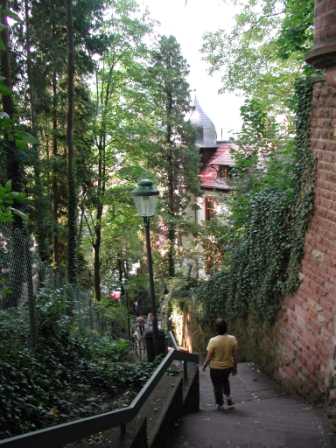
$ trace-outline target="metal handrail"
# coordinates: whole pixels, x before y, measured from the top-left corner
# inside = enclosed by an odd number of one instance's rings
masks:
[[[168,334],[170,338],[175,349],[178,350],[178,345],[175,337],[172,331],[171,332],[170,330]]]
[[[32,447],[37,448],[58,448],[64,444],[70,443],[108,429],[118,426],[125,427],[126,424],[132,421],[151,393],[173,361],[178,360],[188,362],[198,363],[199,359],[197,354],[193,354],[182,351],[174,350],[168,353],[154,372],[151,377],[128,407],[89,417],[74,421],[27,433],[0,441],[0,448],[28,448]]]

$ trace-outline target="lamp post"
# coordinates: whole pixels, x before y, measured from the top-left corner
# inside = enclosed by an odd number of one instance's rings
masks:
[[[153,333],[154,350],[157,355],[158,329],[158,324],[156,308],[155,295],[153,271],[153,267],[150,236],[150,217],[154,216],[156,208],[158,196],[158,191],[151,180],[145,179],[139,182],[137,187],[133,192],[134,201],[139,215],[143,217],[146,237],[147,259],[149,279],[149,287],[153,318]]]

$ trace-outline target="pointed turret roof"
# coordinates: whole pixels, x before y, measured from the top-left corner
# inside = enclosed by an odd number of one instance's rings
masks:
[[[190,117],[190,121],[193,127],[197,131],[196,146],[203,148],[217,148],[217,136],[215,127],[213,123],[210,119],[205,113],[201,107],[196,97],[195,96],[193,111]]]

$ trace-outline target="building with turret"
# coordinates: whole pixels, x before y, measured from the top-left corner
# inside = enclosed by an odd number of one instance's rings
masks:
[[[215,127],[213,123],[200,106],[199,102],[195,98],[193,110],[190,117],[190,122],[196,133],[196,140],[195,145],[198,149],[200,154],[200,165],[199,176],[201,193],[190,205],[187,211],[187,217],[195,226],[205,224],[215,217],[220,220],[224,220],[228,213],[227,203],[228,197],[233,189],[232,182],[232,170],[234,166],[234,161],[232,153],[235,146],[233,142],[227,141],[217,140],[217,135]],[[188,275],[196,278],[201,277],[206,277],[222,258],[222,253],[211,239],[201,241],[197,238],[193,238],[190,234],[184,234],[181,243],[184,253],[182,265],[183,269],[188,271]]]
[[[225,215],[226,211],[226,200],[232,189],[232,184],[231,180],[234,163],[232,152],[234,146],[233,142],[217,140],[217,134],[214,124],[202,109],[197,99],[195,99],[193,111],[190,117],[190,122],[196,132],[196,147],[199,148],[201,165],[199,175],[202,194],[197,200],[198,207],[195,218],[196,223],[209,220],[215,216]]]

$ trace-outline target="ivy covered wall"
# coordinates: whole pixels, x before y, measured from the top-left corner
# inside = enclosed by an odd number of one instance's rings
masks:
[[[279,200],[279,208],[271,211],[261,202],[260,206],[265,212],[264,228],[254,233],[242,249],[246,259],[233,259],[232,271],[234,275],[230,279],[230,270],[219,273],[197,290],[198,299],[203,305],[203,319],[200,310],[194,307],[192,317],[203,329],[208,328],[208,335],[194,341],[192,348],[197,351],[204,351],[204,342],[211,333],[209,325],[215,316],[222,315],[229,319],[230,332],[236,334],[240,342],[242,360],[253,360],[278,379],[288,388],[303,393],[306,397],[320,399],[325,397],[329,405],[329,415],[336,429],[336,205],[336,89],[320,81],[309,81],[298,86],[297,97],[298,102],[297,141],[298,160],[297,167],[297,189],[292,204],[284,204]],[[253,222],[258,230],[257,211]],[[272,225],[283,225],[272,230]]]
[[[250,197],[242,231],[235,231],[231,240],[231,251],[229,259],[223,266],[223,270],[201,286],[196,293],[204,308],[204,315],[210,321],[220,314],[230,320],[245,319],[252,315],[256,320],[273,325],[280,310],[283,297],[296,291],[300,283],[300,267],[304,249],[304,240],[313,207],[315,172],[315,163],[313,154],[310,148],[310,126],[314,81],[310,78],[304,78],[297,83],[293,104],[296,111],[296,139],[287,143],[290,148],[285,150],[283,148],[270,156],[266,173],[260,176],[263,180],[253,193],[244,193],[238,200],[243,201],[247,194]],[[282,172],[287,167],[290,174]],[[273,173],[278,169],[282,171]]]
[[[315,190],[314,213],[305,239],[304,254],[300,272],[301,285],[293,296],[288,296],[283,303],[276,325],[276,335],[278,367],[276,373],[280,379],[310,393],[327,394],[330,407],[330,414],[334,419],[336,430],[336,260],[336,95],[336,89],[323,82],[319,82],[314,84],[311,119],[310,146],[317,160]]]
[[[236,334],[240,342],[242,360],[253,360],[281,381],[287,388],[303,393],[306,397],[320,399],[325,397],[329,405],[329,414],[336,427],[336,200],[336,89],[321,81],[306,80],[298,85],[296,97],[297,108],[296,171],[295,191],[289,200],[275,191],[265,194],[256,200],[251,219],[253,226],[232,258],[230,266],[197,289],[195,300],[189,300],[181,312],[187,319],[189,323],[184,322],[183,339],[188,340],[193,351],[204,352],[206,340],[211,334],[211,324],[216,316],[223,315],[229,322],[230,332]],[[277,205],[273,207],[275,196]]]

